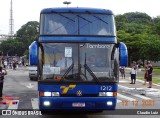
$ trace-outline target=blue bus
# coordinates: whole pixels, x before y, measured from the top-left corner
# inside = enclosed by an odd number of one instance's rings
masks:
[[[29,53],[30,55],[30,65],[37,65],[38,69],[38,87],[39,109],[43,111],[51,110],[91,110],[98,111],[109,110],[113,110],[116,108],[117,96],[119,77],[119,66],[127,66],[128,62],[128,55],[127,48],[125,44],[121,42],[117,42],[115,23],[113,11],[109,10],[94,8],[72,8],[68,7],[66,8],[47,8],[42,10],[40,14],[40,32],[38,40],[33,42],[30,47]]]

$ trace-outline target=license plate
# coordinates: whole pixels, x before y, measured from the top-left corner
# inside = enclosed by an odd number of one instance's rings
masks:
[[[85,107],[85,103],[72,103],[72,107]]]

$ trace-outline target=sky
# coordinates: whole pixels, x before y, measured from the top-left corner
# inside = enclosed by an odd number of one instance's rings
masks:
[[[72,3],[67,7],[88,7],[99,8],[108,9],[112,10],[115,15],[123,14],[129,12],[140,12],[145,13],[152,17],[153,18],[159,16],[160,16],[160,0],[68,0],[66,1],[70,1]],[[43,8],[58,7],[66,7],[68,6],[67,5],[62,3],[65,1],[67,0],[13,0],[12,1],[13,3],[13,9],[14,29],[14,33],[20,29],[23,25],[30,21],[39,21],[39,16],[40,12]],[[0,34],[8,34],[9,32],[9,28],[10,10],[10,2],[11,0],[0,0]]]

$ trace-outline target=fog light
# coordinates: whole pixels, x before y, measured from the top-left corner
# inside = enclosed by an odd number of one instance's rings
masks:
[[[113,102],[112,101],[108,101],[107,104],[108,106],[112,106],[113,104]]]
[[[43,102],[44,106],[50,106],[50,102],[49,101],[45,101]]]

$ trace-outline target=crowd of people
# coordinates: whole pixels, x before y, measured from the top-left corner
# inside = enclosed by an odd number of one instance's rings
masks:
[[[7,59],[0,59],[0,66],[4,67],[2,68],[17,70],[15,69],[19,66],[24,66],[25,65],[23,59],[17,59],[19,58],[15,59],[9,59],[5,58]]]
[[[3,99],[2,95],[3,96],[2,92],[3,94],[3,88],[4,80],[4,76],[7,75],[7,69],[11,69],[16,70],[17,67],[21,65],[23,65],[23,61],[21,60],[16,59],[18,60],[16,60],[12,59],[14,60],[10,60],[6,58],[7,59],[1,58],[0,59],[0,100],[4,100]]]
[[[152,65],[150,61],[148,61],[144,66],[145,70],[144,79],[144,84],[142,85],[146,85],[146,82],[149,82],[149,84],[148,88],[152,88],[152,77],[153,69]],[[130,73],[131,83],[129,84],[136,84],[136,78],[138,67],[138,66],[134,60],[133,63],[131,65]],[[119,68],[119,70],[121,74],[122,79],[125,79],[125,66],[124,68],[123,66]]]

